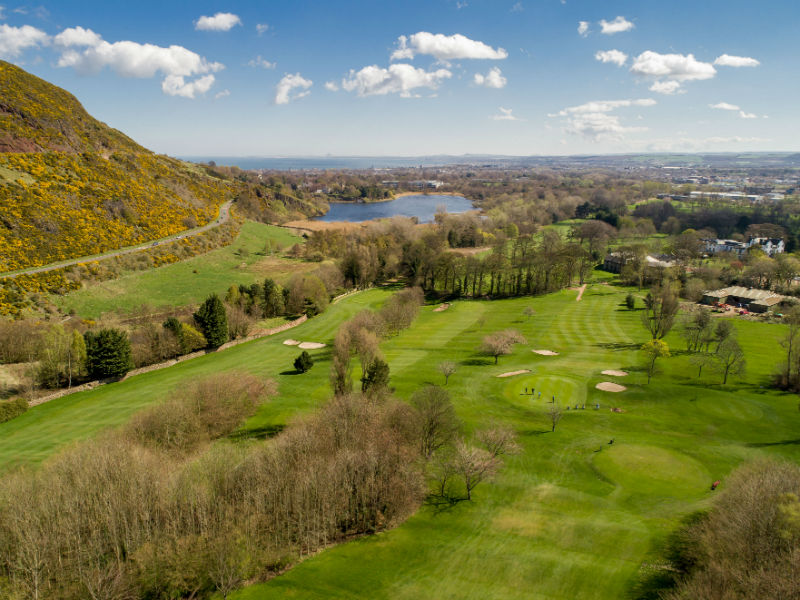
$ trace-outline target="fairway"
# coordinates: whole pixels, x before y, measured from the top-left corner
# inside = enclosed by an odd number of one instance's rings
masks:
[[[785,326],[735,321],[739,337],[748,359],[748,374],[721,387],[719,374],[707,368],[699,381],[677,332],[666,337],[674,356],[658,363],[662,371],[649,383],[639,363],[638,348],[647,339],[638,312],[624,309],[625,288],[590,284],[579,303],[571,289],[541,297],[491,301],[455,301],[447,311],[434,312],[435,305],[425,306],[413,326],[382,344],[397,395],[404,399],[425,383],[445,383],[435,366],[445,359],[459,364],[447,387],[468,432],[493,422],[509,424],[519,433],[523,453],[510,458],[495,482],[480,484],[469,503],[425,504],[413,517],[395,529],[325,550],[271,581],[235,592],[236,600],[279,598],[447,599],[526,598],[601,599],[625,597],[644,563],[657,558],[660,543],[686,513],[708,506],[714,495],[708,487],[744,460],[769,453],[799,458],[797,397],[767,389],[767,382],[781,356],[779,341]],[[328,397],[329,349],[311,351],[316,363],[306,375],[287,374],[298,350],[281,342],[289,338],[330,343],[340,322],[363,308],[380,306],[391,291],[370,289],[347,298],[296,329],[35,408],[14,421],[0,425],[0,468],[41,460],[64,445],[125,421],[133,412],[205,373],[239,369],[276,378],[280,394],[247,423],[240,437],[270,435],[298,414],[315,408]],[[498,362],[475,353],[484,334],[511,327],[519,329],[528,340]],[[546,412],[552,396],[566,411],[553,433]],[[628,391],[612,394],[594,388],[597,383],[611,380],[626,385]],[[607,369],[627,371],[628,376],[612,377],[600,373]],[[527,369],[531,372],[501,379],[498,374]],[[531,349],[550,349],[558,356],[536,355]],[[537,311],[530,319],[522,314],[528,305]]]
[[[95,319],[110,311],[129,312],[142,306],[171,307],[198,303],[210,293],[223,293],[232,285],[259,283],[267,276],[283,284],[291,274],[316,269],[317,264],[282,256],[292,245],[303,242],[301,238],[280,227],[248,221],[243,225],[237,238],[229,245],[192,258],[158,268],[124,273],[121,277],[107,281],[87,284],[84,288],[63,296],[52,296],[51,300],[64,312],[74,311],[81,317]],[[270,255],[264,254],[268,241],[272,248],[283,248]]]

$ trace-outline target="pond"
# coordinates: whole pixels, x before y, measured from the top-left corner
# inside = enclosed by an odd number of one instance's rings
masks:
[[[460,213],[475,209],[471,201],[463,197],[459,196],[428,194],[414,194],[400,197],[390,201],[370,203],[331,203],[329,212],[315,220],[330,222],[340,221],[353,222],[358,222],[395,216],[417,217],[420,223],[432,222],[438,206],[445,206],[448,213]]]

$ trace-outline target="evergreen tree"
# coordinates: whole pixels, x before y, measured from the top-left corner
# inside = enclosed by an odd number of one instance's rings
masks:
[[[368,367],[366,374],[362,380],[362,392],[366,394],[373,394],[384,390],[388,387],[389,381],[389,365],[385,362],[377,357]]]
[[[194,315],[194,318],[207,341],[210,348],[217,348],[228,341],[229,335],[225,308],[223,303],[217,294],[211,294],[204,302],[199,309]]]
[[[295,370],[301,373],[307,372],[314,364],[313,360],[307,351],[303,351],[294,361],[294,366]]]
[[[133,366],[130,340],[124,331],[117,329],[104,329],[97,332],[87,331],[84,337],[86,348],[88,373],[92,378],[99,379],[112,377],[121,379]]]
[[[284,296],[279,286],[271,279],[268,278],[264,280],[262,297],[263,307],[263,313],[264,317],[269,318],[279,316],[284,314],[285,310]]]

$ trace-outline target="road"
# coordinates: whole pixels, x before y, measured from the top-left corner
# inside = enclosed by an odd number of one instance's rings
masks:
[[[132,253],[157,246],[163,243],[197,235],[216,227],[228,221],[230,217],[230,208],[233,201],[229,200],[220,207],[219,214],[215,220],[203,226],[188,230],[162,238],[137,245],[123,248],[96,255],[86,256],[59,262],[51,263],[47,265],[4,273],[0,273],[0,278],[11,278],[23,275],[46,272],[81,263],[89,262]]]

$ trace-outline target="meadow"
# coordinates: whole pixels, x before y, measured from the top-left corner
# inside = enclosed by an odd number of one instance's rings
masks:
[[[626,598],[646,564],[657,560],[661,543],[683,516],[712,504],[711,482],[725,478],[741,462],[766,454],[799,459],[797,396],[768,389],[769,379],[781,358],[782,325],[735,321],[738,337],[748,357],[748,373],[721,386],[721,376],[707,367],[699,380],[676,332],[666,338],[674,355],[659,362],[661,371],[648,386],[637,349],[647,338],[638,312],[624,308],[626,288],[594,283],[577,303],[574,289],[539,297],[492,301],[456,301],[444,312],[425,306],[413,326],[382,344],[397,395],[404,399],[425,383],[445,383],[435,366],[443,360],[455,360],[460,367],[447,386],[467,432],[492,422],[508,424],[518,432],[524,452],[509,459],[496,481],[479,485],[470,502],[429,502],[399,528],[325,550],[268,583],[245,588],[231,597],[241,600],[276,598]],[[328,349],[311,351],[316,363],[309,373],[296,376],[290,367],[298,349],[281,344],[287,338],[330,343],[340,322],[361,309],[378,307],[392,291],[388,288],[357,293],[330,307],[325,313],[290,331],[39,406],[0,427],[0,469],[42,460],[64,446],[126,421],[135,412],[204,373],[242,369],[277,379],[280,392],[238,431],[236,441],[271,435],[296,416],[316,408],[328,397]],[[475,352],[484,334],[509,327],[519,329],[529,341],[495,362]],[[566,410],[554,433],[546,414],[552,396],[564,409],[578,405],[586,408]],[[594,387],[600,381],[614,381],[629,387],[622,393],[601,392]],[[601,375],[604,368],[628,371],[624,378]],[[531,373],[501,379],[498,374],[523,369]],[[553,350],[557,356],[538,356],[533,349]],[[536,311],[530,318],[522,312],[529,305]]]
[[[260,282],[267,276],[283,284],[292,274],[315,269],[319,265],[283,256],[286,250],[303,240],[286,229],[276,226],[247,221],[232,244],[192,258],[153,269],[123,273],[121,277],[112,280],[88,284],[81,289],[62,296],[52,295],[51,300],[64,312],[73,311],[81,317],[95,319],[110,311],[128,313],[144,305],[155,307],[174,307],[192,304],[214,292],[222,294],[232,285]],[[267,241],[271,244],[272,254],[266,254]]]

